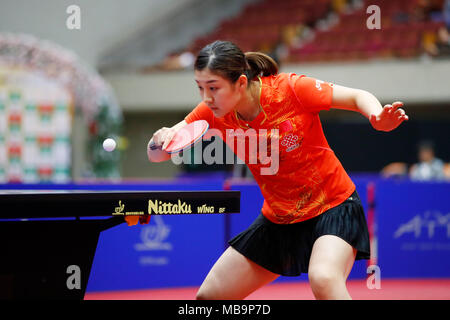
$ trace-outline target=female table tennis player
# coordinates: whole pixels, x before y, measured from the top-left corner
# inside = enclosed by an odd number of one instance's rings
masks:
[[[152,136],[153,142],[164,149],[175,132],[188,123],[198,120],[208,120],[210,127],[224,132],[228,129],[251,128],[257,130],[262,128],[279,130],[280,152],[279,171],[273,175],[261,175],[256,164],[247,164],[259,186],[265,199],[261,213],[247,229],[229,241],[229,246],[212,268],[197,293],[197,299],[242,299],[260,287],[276,279],[279,275],[294,276],[307,272],[312,290],[317,299],[351,299],[346,287],[346,280],[356,259],[369,259],[370,254],[368,230],[362,206],[354,185],[325,139],[318,115],[319,111],[335,108],[358,112],[367,117],[375,130],[391,131],[409,118],[401,107],[402,101],[384,106],[369,92],[328,83],[302,75],[279,73],[277,64],[269,57],[261,53],[243,53],[233,42],[217,41],[203,48],[198,54],[195,64],[195,78],[203,101],[181,122],[170,128],[162,128]],[[296,144],[282,142],[296,141]]]

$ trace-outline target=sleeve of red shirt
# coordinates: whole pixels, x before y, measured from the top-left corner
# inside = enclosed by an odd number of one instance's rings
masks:
[[[289,76],[289,83],[292,90],[299,103],[303,109],[307,112],[318,112],[322,110],[330,110],[332,102],[333,84],[326,82],[313,78],[302,75],[298,75],[291,73]]]
[[[212,112],[207,105],[203,102],[202,102],[196,106],[185,118],[185,120],[188,124],[195,121],[200,120],[206,120],[209,124],[210,127],[213,127],[214,123],[214,116]]]

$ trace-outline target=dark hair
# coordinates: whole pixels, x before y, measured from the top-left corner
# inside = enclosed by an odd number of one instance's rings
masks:
[[[257,76],[265,76],[276,75],[278,72],[278,65],[272,58],[265,54],[258,52],[248,52],[244,54],[238,46],[229,41],[216,41],[205,46],[198,54],[193,68],[200,71],[207,68],[211,71],[228,79],[234,84],[242,74],[246,75],[248,80],[252,80]]]
[[[430,150],[434,152],[435,150],[435,145],[433,141],[429,140],[422,140],[418,142],[417,147],[419,151],[422,150]]]

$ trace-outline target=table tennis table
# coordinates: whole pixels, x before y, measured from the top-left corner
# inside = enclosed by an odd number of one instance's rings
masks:
[[[222,214],[240,213],[240,191],[140,191],[56,190],[0,190],[0,234],[2,263],[0,265],[0,299],[83,299],[85,292],[99,237],[101,232],[125,222],[124,216],[134,215]]]

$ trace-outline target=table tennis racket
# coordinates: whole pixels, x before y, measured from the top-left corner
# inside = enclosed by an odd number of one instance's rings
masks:
[[[168,154],[172,154],[177,153],[190,148],[198,142],[203,136],[209,128],[209,123],[205,120],[199,120],[191,123],[179,129],[172,138],[170,142],[167,146],[165,150],[162,150],[161,147],[153,143],[149,143],[147,150],[149,158],[157,159],[162,158],[166,158]]]

